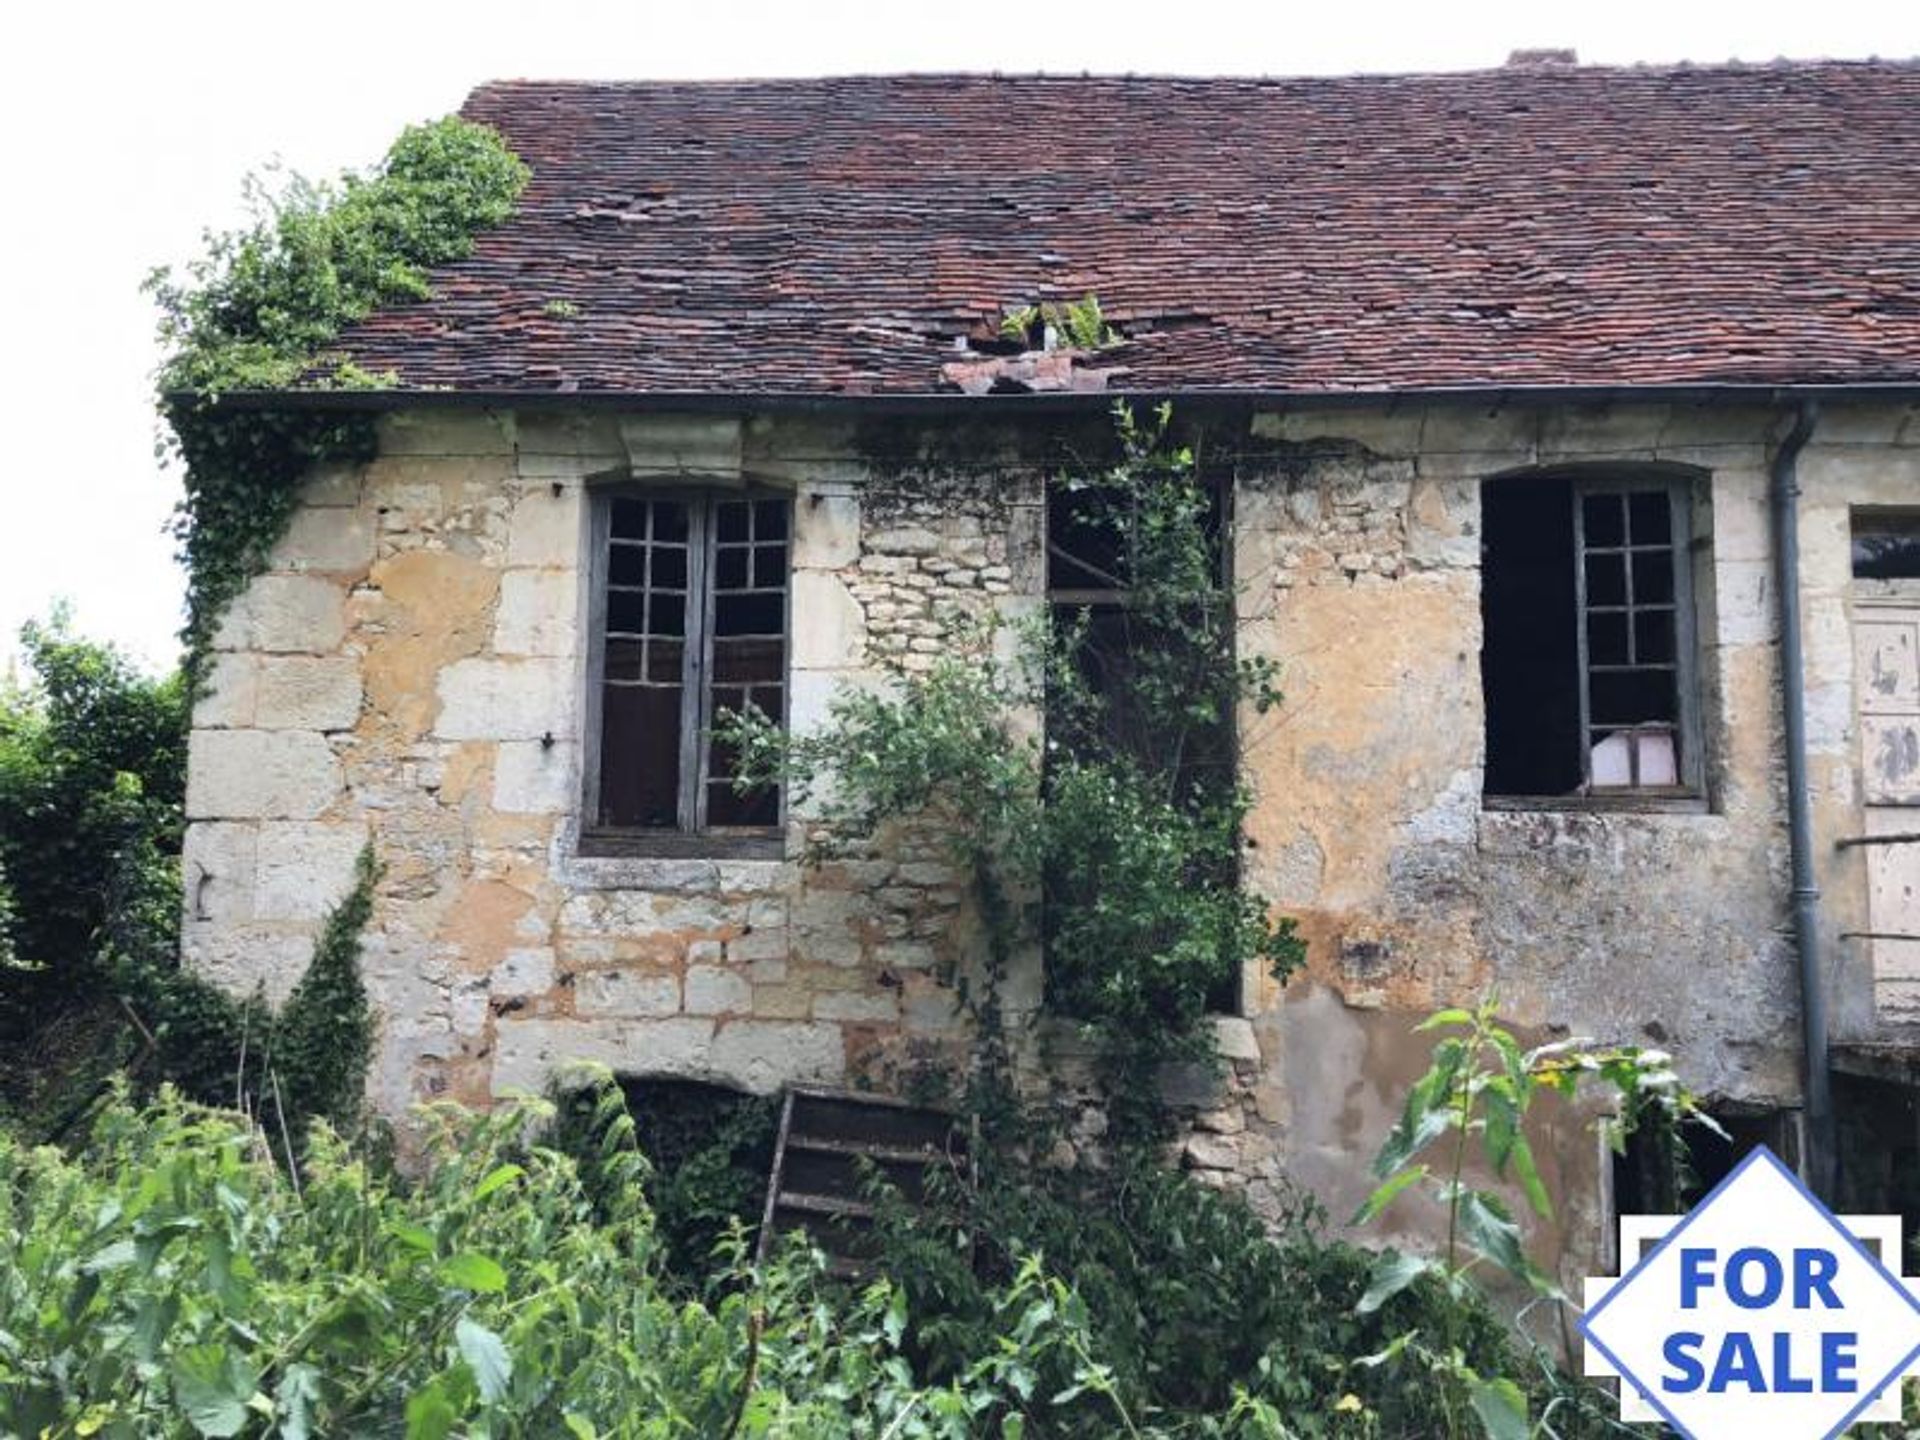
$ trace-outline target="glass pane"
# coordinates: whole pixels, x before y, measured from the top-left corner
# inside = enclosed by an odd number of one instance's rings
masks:
[[[1676,654],[1674,616],[1672,610],[1637,611],[1634,616],[1635,661],[1644,664],[1664,664],[1673,662]]]
[[[1583,496],[1584,543],[1589,547],[1614,546],[1625,544],[1626,534],[1624,524],[1625,496],[1617,494],[1601,494]]]
[[[784,595],[748,594],[718,595],[715,602],[715,634],[719,636],[758,634],[778,636],[783,632]]]
[[[1616,726],[1676,720],[1673,671],[1635,671],[1594,673],[1589,676],[1590,694],[1590,722],[1597,726]]]
[[[652,572],[651,583],[656,586],[672,589],[685,587],[687,583],[687,550],[682,546],[656,546],[652,553]]]
[[[650,634],[662,636],[682,636],[685,632],[685,598],[681,595],[664,592],[656,592],[651,595],[650,618]]]
[[[783,642],[776,638],[761,639],[716,638],[714,645],[714,682],[721,684],[769,684],[780,681],[783,661]]]
[[[1624,556],[1613,554],[1590,554],[1585,557],[1586,589],[1586,602],[1589,606],[1625,604],[1626,598]]]
[[[653,503],[654,513],[654,525],[652,538],[656,541],[685,542],[688,534],[687,504],[677,501],[657,501]]]
[[[1628,617],[1623,613],[1595,613],[1588,616],[1588,660],[1591,665],[1622,665],[1630,663],[1631,659],[1628,648]]]
[[[784,545],[757,546],[753,552],[753,584],[758,587],[779,588],[784,586],[786,573],[786,553]]]
[[[601,823],[616,826],[671,828],[678,824],[680,705],[681,690],[677,687],[609,686],[603,686],[599,808]]]
[[[752,507],[750,502],[722,502],[715,506],[719,540],[723,542],[740,542],[750,539],[750,520]]]
[[[647,678],[657,683],[680,684],[683,678],[684,643],[678,640],[668,639],[655,639],[649,642],[649,651],[647,659]]]
[[[1673,556],[1670,550],[1636,552],[1632,558],[1633,567],[1634,599],[1636,605],[1672,603],[1673,597]]]
[[[745,588],[748,583],[748,552],[745,548],[723,547],[718,550],[716,558],[715,582],[716,588],[724,590]]]
[[[611,533],[614,538],[641,540],[646,537],[648,502],[630,499],[617,499],[612,502],[610,527]]]
[[[607,627],[609,631],[636,634],[644,633],[644,592],[639,590],[609,590],[607,598]]]
[[[778,540],[786,538],[788,505],[785,501],[760,501],[756,504],[755,525],[755,538],[759,540]]]
[[[606,679],[610,681],[636,681],[642,678],[644,642],[636,639],[615,639],[607,640],[605,651]]]
[[[1629,497],[1629,511],[1632,545],[1669,544],[1671,533],[1671,503],[1667,491],[1636,492]]]
[[[1852,540],[1852,573],[1856,578],[1884,580],[1920,578],[1920,516],[1890,516],[1856,515]]]
[[[615,543],[610,547],[608,572],[609,582],[614,585],[637,586],[645,584],[645,548],[635,545]]]

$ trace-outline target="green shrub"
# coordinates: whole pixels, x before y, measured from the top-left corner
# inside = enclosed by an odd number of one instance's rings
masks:
[[[299,1186],[265,1156],[264,1137],[241,1118],[165,1096],[149,1110],[111,1103],[76,1156],[26,1148],[0,1132],[0,1434],[126,1440],[199,1436],[622,1437],[956,1440],[975,1435],[1279,1436],[1287,1433],[1254,1402],[1237,1400],[1218,1414],[1154,1417],[1131,1411],[1103,1357],[1088,1304],[1029,1257],[989,1296],[977,1353],[950,1361],[944,1379],[921,1378],[902,1347],[911,1323],[902,1292],[884,1281],[848,1297],[823,1289],[815,1263],[792,1248],[756,1274],[736,1250],[726,1262],[734,1281],[712,1305],[685,1301],[661,1283],[650,1213],[636,1190],[598,1217],[574,1161],[525,1140],[540,1112],[511,1106],[482,1119],[445,1107],[427,1115],[425,1172],[412,1186],[357,1158],[321,1125]]]
[[[1134,1415],[1216,1415],[1229,1412],[1245,1393],[1273,1407],[1294,1435],[1430,1434],[1446,1419],[1430,1387],[1400,1371],[1359,1363],[1410,1330],[1453,1334],[1488,1373],[1509,1373],[1515,1363],[1504,1324],[1475,1299],[1450,1297],[1440,1283],[1415,1285],[1373,1314],[1357,1312],[1375,1266],[1374,1253],[1325,1235],[1321,1210],[1303,1195],[1272,1234],[1244,1204],[1140,1159],[1109,1168],[1032,1168],[988,1159],[976,1190],[947,1185],[930,1209],[911,1210],[894,1197],[880,1204],[881,1270],[903,1289],[910,1317],[906,1349],[934,1379],[955,1374],[991,1339],[998,1295],[1028,1256],[1035,1256],[1081,1300],[1094,1349],[1110,1367],[1118,1395]],[[1085,1431],[1066,1424],[1060,1434],[1105,1435],[1102,1416],[1088,1415]],[[1069,1377],[1042,1373],[1037,1387],[1064,1388]]]

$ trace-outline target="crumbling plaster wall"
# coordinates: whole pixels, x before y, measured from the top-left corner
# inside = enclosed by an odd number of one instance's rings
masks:
[[[437,1096],[478,1104],[510,1088],[535,1088],[566,1059],[600,1060],[624,1072],[701,1076],[764,1090],[791,1082],[897,1081],[916,1065],[965,1063],[964,1025],[950,980],[973,959],[977,918],[937,836],[899,836],[877,851],[813,870],[793,860],[610,859],[578,855],[588,477],[629,471],[685,484],[684,470],[789,489],[794,496],[790,720],[816,725],[836,687],[877,683],[881,662],[923,666],[939,648],[937,612],[1030,610],[1041,584],[1039,475],[1029,468],[909,457],[877,467],[856,459],[846,432],[769,421],[521,416],[443,411],[392,416],[373,463],[313,476],[288,536],[221,628],[208,694],[197,707],[190,754],[186,961],[234,990],[285,995],[304,968],[321,918],[347,889],[354,857],[370,839],[385,866],[363,966],[381,1021],[371,1098],[388,1114]],[[1038,1003],[1038,969],[1028,956],[1005,991],[1013,1015]],[[715,455],[731,456],[732,477],[709,473]]]
[[[1243,717],[1242,748],[1259,798],[1249,826],[1249,878],[1302,925],[1309,965],[1286,988],[1249,974],[1244,1019],[1222,1024],[1226,1091],[1188,1075],[1172,1087],[1192,1115],[1186,1163],[1277,1214],[1291,1179],[1345,1213],[1427,1047],[1410,1029],[1433,1005],[1494,993],[1528,1033],[1662,1044],[1705,1095],[1789,1106],[1797,1099],[1797,1001],[1784,910],[1786,875],[1766,466],[1782,417],[1763,409],[1634,406],[1559,410],[1410,405],[1259,415],[1237,436],[1234,553],[1246,647],[1280,659],[1287,699],[1275,713]],[[1040,436],[985,425],[880,463],[867,430],[784,418],[732,423],[441,412],[393,416],[374,463],[314,476],[289,536],[223,627],[211,690],[195,713],[187,853],[187,959],[233,988],[286,992],[369,837],[386,863],[365,969],[383,1018],[373,1100],[389,1113],[440,1094],[474,1102],[539,1080],[565,1057],[771,1088],[791,1080],[844,1082],[965,1059],[965,1027],[945,977],[978,955],[978,923],[935,837],[899,837],[882,852],[815,872],[789,861],[610,860],[577,856],[588,478],[633,465],[669,472],[695,450],[733,447],[742,475],[796,494],[790,718],[815,725],[836,687],[875,683],[882,659],[920,666],[938,651],[942,607],[1028,612],[1044,591]],[[1695,813],[1505,811],[1484,807],[1479,593],[1481,481],[1532,465],[1685,463],[1703,474],[1696,573],[1710,803]],[[1920,425],[1904,411],[1830,410],[1802,462],[1809,703],[1818,843],[1837,1029],[1859,1038],[1888,1034],[1913,987],[1872,973],[1848,932],[1864,929],[1864,857],[1830,842],[1860,829],[1849,607],[1848,507],[1920,500]],[[1569,1275],[1598,1254],[1605,1167],[1583,1119],[1551,1112],[1537,1144],[1559,1201]],[[1008,997],[1016,1018],[1038,1004],[1038,968],[1024,956]],[[1410,1197],[1388,1219],[1411,1233],[1431,1226]]]
[[[1308,939],[1307,971],[1284,988],[1250,973],[1248,1008],[1262,1059],[1237,1071],[1238,1113],[1222,1121],[1205,1114],[1187,1160],[1276,1207],[1287,1175],[1345,1213],[1365,1195],[1366,1170],[1429,1046],[1410,1027],[1434,1006],[1492,995],[1535,1038],[1583,1036],[1669,1048],[1692,1087],[1711,1098],[1792,1106],[1798,1098],[1798,997],[1784,904],[1787,884],[1767,463],[1784,421],[1777,411],[1660,405],[1548,410],[1411,405],[1256,416],[1251,429],[1273,455],[1245,463],[1236,496],[1236,572],[1242,588],[1243,644],[1283,662],[1286,700],[1272,715],[1243,717],[1242,749],[1259,797],[1250,827],[1249,874]],[[1695,565],[1710,803],[1695,814],[1483,807],[1484,723],[1479,664],[1480,481],[1531,466],[1679,462],[1703,473]],[[1802,462],[1809,701],[1827,946],[1842,1027],[1884,1028],[1861,957],[1839,935],[1864,927],[1860,861],[1830,844],[1858,827],[1846,536],[1849,504],[1920,501],[1920,429],[1900,410],[1831,412]],[[1568,1275],[1605,1252],[1598,1224],[1607,1184],[1597,1142],[1577,1115],[1546,1115],[1538,1148],[1551,1158]],[[1429,1231],[1435,1219],[1409,1198],[1389,1212],[1389,1226]]]

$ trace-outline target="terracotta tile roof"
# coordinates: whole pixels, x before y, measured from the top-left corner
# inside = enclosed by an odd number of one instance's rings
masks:
[[[1096,293],[1129,342],[1099,358],[1114,388],[1360,390],[1471,386],[1897,382],[1920,380],[1920,62],[1619,69],[1537,66],[1447,75],[1262,80],[923,76],[728,83],[499,83],[477,90],[463,113],[498,127],[535,170],[518,214],[435,280],[435,299],[372,316],[345,339],[353,358],[412,387],[495,390],[919,393],[947,390],[960,336],[987,342],[1007,307]]]

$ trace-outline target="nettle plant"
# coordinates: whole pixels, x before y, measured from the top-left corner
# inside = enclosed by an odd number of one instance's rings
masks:
[[[1234,593],[1221,582],[1215,509],[1191,449],[1174,442],[1165,406],[1145,421],[1116,406],[1117,460],[1092,474],[1057,482],[1077,493],[1078,526],[1095,534],[1125,601],[1097,627],[1087,610],[1066,610],[1008,631],[996,621],[954,620],[944,653],[925,671],[895,670],[886,690],[845,689],[832,700],[827,724],[805,735],[788,734],[757,712],[723,717],[720,730],[743,757],[742,786],[784,782],[801,808],[817,817],[818,855],[867,846],[888,822],[935,827],[969,875],[987,931],[987,959],[976,975],[956,978],[978,1024],[981,1081],[991,1087],[1006,1065],[999,985],[1021,944],[1044,943],[1047,1009],[1080,1024],[1096,1042],[1117,1137],[1155,1135],[1162,1126],[1156,1072],[1168,1060],[1212,1055],[1203,1016],[1251,961],[1284,978],[1303,958],[1293,926],[1241,883],[1239,851],[1250,795],[1233,757],[1233,723],[1242,706],[1263,714],[1280,701],[1274,662],[1236,657]]]
[[[1446,1215],[1445,1246],[1437,1257],[1383,1250],[1358,1310],[1370,1314],[1413,1285],[1437,1281],[1456,1299],[1485,1292],[1486,1276],[1497,1277],[1550,1305],[1566,1302],[1560,1287],[1527,1256],[1515,1208],[1497,1191],[1470,1183],[1467,1166],[1476,1155],[1493,1179],[1516,1187],[1528,1208],[1543,1221],[1554,1213],[1524,1128],[1532,1108],[1544,1093],[1576,1101],[1597,1087],[1613,1102],[1599,1123],[1611,1149],[1619,1154],[1631,1134],[1645,1126],[1665,1145],[1672,1165],[1681,1165],[1678,1131],[1684,1123],[1720,1130],[1681,1083],[1666,1051],[1569,1039],[1528,1049],[1499,1021],[1497,1001],[1489,999],[1473,1008],[1440,1009],[1416,1027],[1417,1033],[1441,1032],[1427,1070],[1408,1091],[1400,1117],[1373,1163],[1378,1186],[1352,1218],[1355,1225],[1373,1222],[1403,1193],[1424,1192]],[[1483,1376],[1469,1363],[1456,1335],[1409,1332],[1367,1362],[1424,1364],[1441,1387],[1451,1434],[1460,1433],[1469,1416],[1493,1440],[1562,1433],[1553,1425],[1555,1407],[1576,1410],[1588,1396],[1564,1386],[1538,1418],[1530,1417],[1527,1395],[1512,1378]]]

